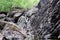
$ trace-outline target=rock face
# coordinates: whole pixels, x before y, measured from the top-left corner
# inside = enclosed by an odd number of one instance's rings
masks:
[[[41,40],[42,37],[42,39],[43,40],[43,38],[56,38],[54,39],[59,38],[60,38],[60,0],[40,0],[39,4],[35,7],[27,11],[25,11],[22,9],[17,9],[8,13],[7,15],[3,13],[1,14],[0,15],[0,33],[2,33],[1,37],[2,36],[0,39],[3,40],[1,39],[6,40],[4,39],[9,40]],[[49,39],[44,39],[46,40],[47,40]],[[4,30],[4,31],[3,32],[3,30]],[[18,36],[19,36],[19,37],[18,38]]]
[[[16,24],[9,22],[4,21],[0,21],[1,28],[2,26],[3,28],[1,32],[3,36],[4,34],[3,38],[4,36],[9,39],[10,39],[14,37],[18,38],[21,40],[23,40],[25,36],[26,38],[27,36],[26,31],[22,28],[18,27]],[[13,28],[12,29],[12,27],[13,27]],[[23,34],[23,32],[24,32],[24,33]],[[15,35],[16,36],[14,36],[14,35]],[[18,36],[19,36],[20,37],[18,37]]]
[[[60,34],[60,25],[59,27],[60,23],[60,9],[59,11],[60,5],[60,0],[48,0],[50,1],[46,0],[40,0],[40,3],[38,4],[41,4],[36,7],[40,6],[40,9],[39,10],[34,17],[31,22],[31,26],[33,27],[35,36],[35,40],[39,40],[40,38],[44,38],[48,35],[49,35],[51,36],[47,38],[58,38],[58,37]],[[39,36],[38,37],[38,35],[39,35]]]

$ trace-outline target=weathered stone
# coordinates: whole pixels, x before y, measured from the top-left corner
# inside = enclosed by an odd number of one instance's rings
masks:
[[[0,40],[2,40],[4,36],[0,33]]]
[[[19,39],[20,40],[25,40],[23,39],[27,37],[27,33],[26,32],[23,28],[24,27],[20,27],[15,24],[10,22],[2,21],[0,19],[0,25],[3,25],[0,27],[3,27],[3,30],[1,32],[7,39],[12,40],[13,37],[15,37]],[[16,31],[16,29],[17,29],[17,30]]]
[[[60,38],[60,35],[57,37]]]
[[[11,22],[15,22],[14,18],[6,17],[4,21]]]
[[[3,35],[7,37],[5,38],[8,38],[12,40],[16,40],[18,40],[14,38],[18,38],[19,40],[23,40],[25,38],[23,37],[27,35],[26,39],[24,40],[40,40],[42,38],[46,38],[45,40],[49,40],[47,38],[56,38],[60,38],[60,0],[40,0],[39,4],[38,5],[36,9],[35,7],[25,12],[24,11],[23,9],[17,9],[13,11],[11,11],[7,16],[9,17],[4,19],[6,20],[6,21],[2,22],[4,21],[0,21],[0,28],[2,31],[0,32],[6,35]],[[16,24],[18,25],[14,24],[14,23],[18,23]],[[15,22],[13,23],[10,22]],[[8,22],[6,22],[7,20]],[[1,17],[2,17],[2,16],[1,15]],[[6,31],[7,30],[9,31]],[[13,34],[12,35],[12,33],[13,33]],[[18,37],[18,36],[19,36],[20,37]],[[12,38],[13,38],[14,39],[12,39]]]
[[[38,10],[38,8],[34,8],[30,9],[29,11],[27,11],[26,15],[28,16],[32,16],[34,13],[35,15]]]
[[[42,38],[47,35],[50,34],[52,34],[50,36],[52,37],[53,35],[53,38],[58,38],[58,36],[60,33],[59,34],[59,29],[57,28],[60,28],[59,26],[60,24],[59,25],[60,20],[59,22],[60,18],[59,19],[60,15],[59,17],[60,13],[60,9],[59,11],[60,5],[60,0],[40,0],[40,6],[39,4],[40,8],[38,12],[37,12],[31,20],[31,25],[34,32],[35,38],[35,40],[40,40],[40,38]],[[42,25],[41,26],[41,24],[42,24]],[[39,36],[38,37],[38,35],[39,35]]]
[[[5,20],[6,15],[4,14],[0,14],[0,20]]]
[[[0,18],[3,18],[7,16],[4,14],[0,14]]]
[[[21,16],[18,20],[17,24],[19,25],[17,26],[20,26],[24,28],[26,27],[26,18],[23,16]]]
[[[22,13],[16,13],[13,17],[15,18],[21,16]]]
[[[16,9],[7,14],[7,16],[11,17],[15,17],[14,16],[16,13],[20,13],[20,16],[24,11],[24,9]]]

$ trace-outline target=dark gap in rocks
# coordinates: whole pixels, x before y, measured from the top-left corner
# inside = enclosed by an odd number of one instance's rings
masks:
[[[51,38],[54,39],[58,39],[59,33],[58,29],[57,32],[56,30],[53,34],[52,32]]]
[[[40,0],[38,4],[36,7],[39,9],[41,8]]]
[[[59,15],[59,12],[57,12],[52,16],[51,23],[55,23],[54,24],[60,19],[60,17],[57,18],[55,17]]]
[[[24,8],[18,7],[13,7],[16,9],[22,9]]]
[[[16,21],[13,23],[17,23],[19,18],[22,16],[24,16],[24,12],[22,12],[22,14],[14,19]]]
[[[15,23],[17,23],[17,22],[19,18],[20,17],[16,17],[15,20],[14,24]]]
[[[60,15],[59,15],[59,12],[57,12],[52,16],[51,23],[53,23],[53,24],[51,24],[52,28],[54,28],[51,32],[53,32],[57,27],[60,24],[59,20],[60,20]],[[58,23],[57,25],[56,23]],[[58,15],[59,15],[59,16]],[[58,16],[58,17],[57,16]],[[57,18],[56,18],[57,17]]]
[[[2,40],[10,40],[8,39],[5,37],[4,36]]]
[[[0,24],[0,30],[3,30],[3,28]]]
[[[59,0],[53,0],[52,4],[53,8],[57,3]]]
[[[5,24],[1,24],[0,22],[0,33],[4,28]]]
[[[0,14],[5,14],[6,16],[8,12],[0,12]]]
[[[50,33],[54,33],[53,32],[57,27],[60,23],[60,22],[55,26],[54,24],[53,28],[54,27],[52,31],[50,31]]]
[[[19,38],[12,38],[12,40],[19,40]]]

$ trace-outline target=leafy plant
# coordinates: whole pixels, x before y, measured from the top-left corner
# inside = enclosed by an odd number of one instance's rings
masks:
[[[14,8],[12,7],[20,7],[26,9],[28,8],[29,9],[36,5],[37,4],[39,0],[0,0],[0,13],[2,11],[6,11],[7,12],[11,10],[12,9]]]

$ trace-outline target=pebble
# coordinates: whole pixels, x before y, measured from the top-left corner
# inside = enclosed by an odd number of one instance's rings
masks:
[[[15,14],[14,14],[13,18],[19,17],[22,13],[17,13]]]
[[[26,22],[26,18],[23,16],[21,16],[18,20],[17,24],[20,26],[24,28],[26,28],[26,24],[27,26]]]
[[[7,16],[4,14],[0,14],[0,18],[3,18]]]
[[[34,13],[35,15],[38,10],[38,8],[33,8],[27,12],[26,15],[28,16],[32,16]]]

